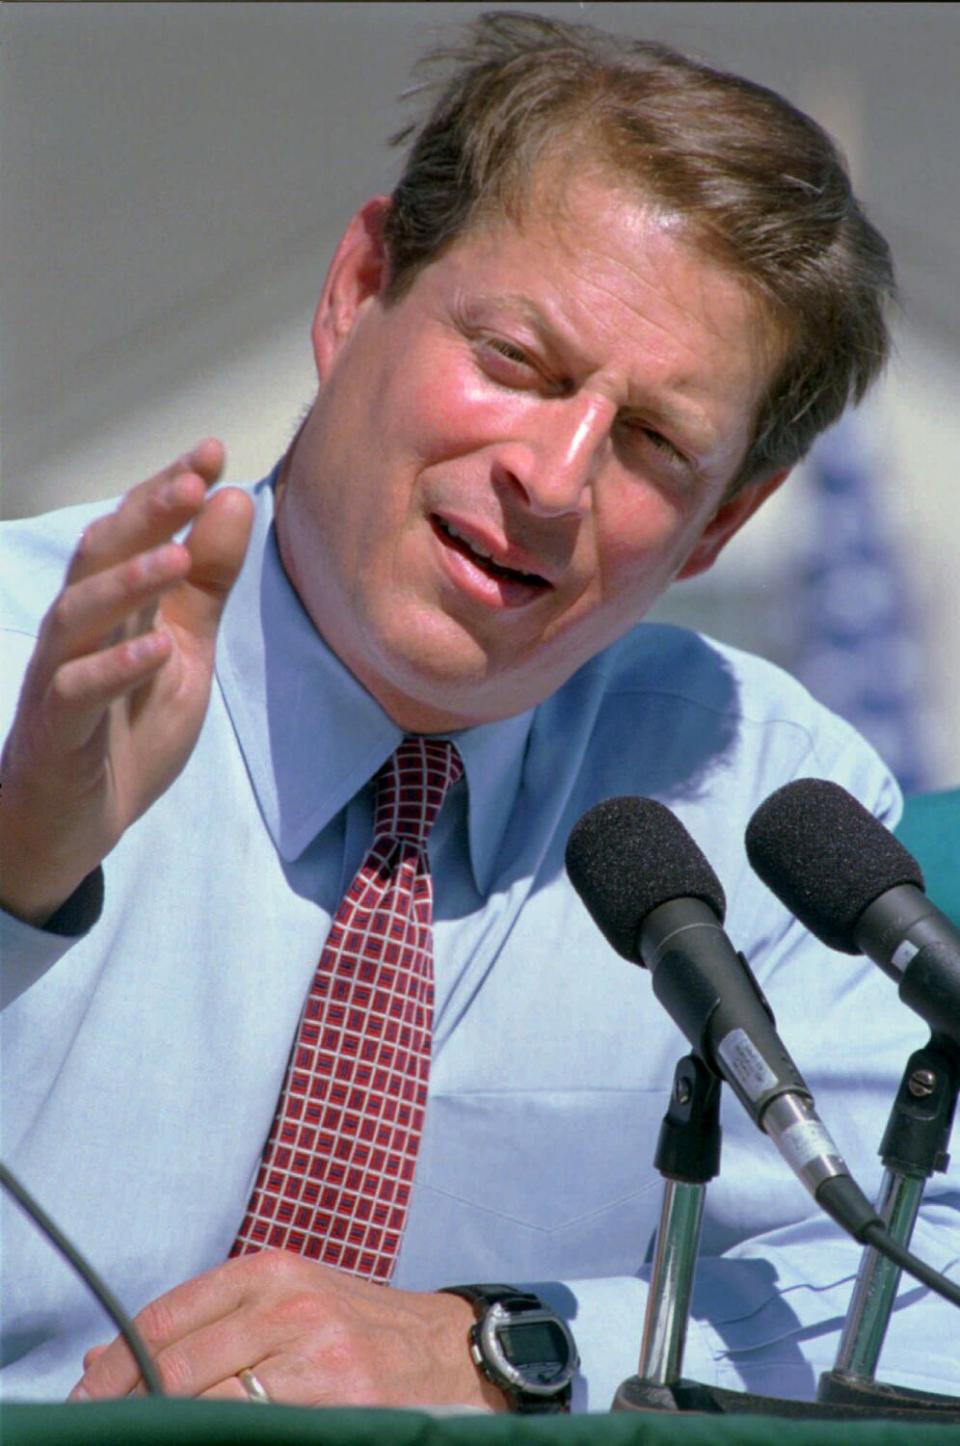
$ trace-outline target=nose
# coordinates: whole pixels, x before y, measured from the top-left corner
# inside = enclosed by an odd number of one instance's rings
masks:
[[[538,516],[584,515],[591,506],[591,488],[607,456],[615,407],[604,398],[579,394],[570,397],[540,400],[534,414],[526,416],[519,435],[498,449],[497,468],[522,495],[528,511]]]

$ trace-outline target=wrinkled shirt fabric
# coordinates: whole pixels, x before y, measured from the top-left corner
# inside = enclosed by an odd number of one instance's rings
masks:
[[[927,1034],[873,964],[826,951],[793,922],[747,866],[742,833],[755,807],[784,781],[810,775],[836,779],[892,826],[900,801],[889,772],[862,739],[773,666],[681,628],[640,624],[529,713],[453,734],[466,767],[429,840],[435,895],[435,1006],[429,1102],[408,1221],[392,1285],[409,1290],[496,1279],[533,1287],[569,1321],[583,1358],[574,1407],[606,1411],[619,1382],[636,1371],[662,1181],[651,1164],[676,1062],[689,1046],[654,998],[647,973],[617,957],[598,932],[565,875],[563,856],[569,829],[589,806],[611,795],[649,795],[672,807],[713,864],[728,895],[727,932],[750,960],[823,1116],[865,1191],[875,1197],[882,1169],[876,1154],[901,1069]],[[335,910],[370,840],[372,777],[402,733],[322,642],[287,580],[276,548],[270,479],[257,486],[254,538],[222,625],[211,705],[196,748],[179,778],[106,858],[103,913],[81,937],[62,936],[3,919],[3,1158],[108,1281],[130,1312],[226,1258],[249,1197],[307,990]],[[707,1383],[783,1396],[813,1396],[819,1371],[830,1368],[861,1252],[819,1210],[726,1090],[721,1175],[708,1187],[702,1247],[683,1374]],[[12,1399],[61,1399],[80,1376],[83,1350],[116,1333],[96,1302],[10,1200],[2,1201],[3,1394]],[[98,503],[4,529],[5,734],[40,623],[84,524],[106,509]],[[909,1281],[902,1288],[878,1375],[913,1388],[960,1392],[956,1311]],[[960,1188],[956,1174],[931,1181],[913,1245],[941,1270],[960,1258]]]

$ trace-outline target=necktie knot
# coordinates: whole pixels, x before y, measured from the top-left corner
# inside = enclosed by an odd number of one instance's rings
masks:
[[[447,740],[410,736],[405,738],[376,775],[374,836],[404,839],[418,846],[424,846],[448,790],[462,774],[463,765],[455,746]]]

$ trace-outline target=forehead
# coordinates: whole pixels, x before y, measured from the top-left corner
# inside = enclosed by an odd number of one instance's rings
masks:
[[[758,285],[722,256],[717,242],[701,227],[663,205],[634,180],[615,173],[611,165],[588,150],[574,149],[568,153],[549,151],[523,183],[516,180],[479,208],[452,248],[494,240],[505,281],[510,265],[522,260],[522,245],[505,246],[506,241],[526,242],[530,249],[565,266],[570,276],[599,287],[609,284],[617,270],[627,289],[644,281],[657,285],[666,298],[673,291],[678,305],[701,306],[706,324],[710,325],[710,296],[722,295],[728,302],[735,297],[741,313],[741,328],[750,327],[753,347],[763,346],[772,365],[781,352],[780,327]],[[662,263],[671,261],[670,276]]]
[[[727,435],[744,448],[780,354],[776,334],[755,294],[736,273],[709,255],[684,223],[601,170],[587,168],[572,178],[559,179],[554,165],[541,169],[518,207],[479,217],[437,264],[449,292],[470,322],[494,324],[505,321],[559,349],[572,371],[593,374],[619,405],[645,405],[652,394],[703,412],[701,432]]]

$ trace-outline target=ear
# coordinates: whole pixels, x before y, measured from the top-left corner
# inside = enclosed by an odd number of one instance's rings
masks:
[[[311,333],[315,363],[321,381],[327,376],[338,353],[369,300],[382,294],[387,282],[388,270],[383,240],[383,223],[389,207],[389,197],[379,196],[367,202],[351,220],[332,259],[314,317]]]
[[[721,504],[675,577],[675,581],[699,575],[711,568],[727,544],[763,504],[785,481],[791,469],[785,468],[768,477],[747,484],[729,500]]]

